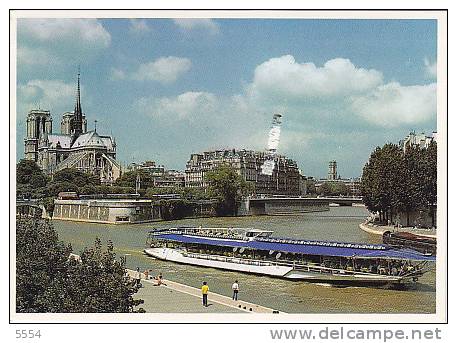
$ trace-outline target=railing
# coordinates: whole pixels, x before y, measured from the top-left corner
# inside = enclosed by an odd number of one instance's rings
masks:
[[[307,264],[293,261],[267,261],[227,256],[203,254],[199,253],[194,253],[183,251],[183,256],[193,258],[222,262],[259,266],[279,266],[290,267],[295,270],[301,270],[310,272],[330,274],[353,275],[376,275],[387,276],[408,277],[423,275],[426,262],[417,265],[413,270],[409,270],[403,273],[400,273],[396,275],[385,274],[381,274],[370,272],[354,270],[349,270],[338,268],[334,268],[317,265],[311,262]]]
[[[239,228],[211,228],[189,227],[176,227],[178,228],[160,229],[150,232],[151,237],[157,234],[174,234],[193,235],[201,237],[238,240],[248,241],[249,239],[245,236],[245,232],[249,231],[249,229]]]
[[[329,273],[350,274],[354,274],[371,275],[374,273],[367,273],[355,271],[350,271],[342,269],[338,269],[332,268],[309,264],[304,264],[293,261],[267,261],[250,259],[233,257],[195,253],[183,252],[183,256],[193,258],[215,261],[231,263],[250,265],[257,266],[279,266],[290,267],[296,270],[304,270],[310,272]]]

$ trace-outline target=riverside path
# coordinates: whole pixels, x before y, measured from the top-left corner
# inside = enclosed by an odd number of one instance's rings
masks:
[[[144,300],[144,304],[140,305],[147,313],[273,313],[274,309],[244,301],[234,301],[229,297],[219,294],[210,291],[208,298],[208,307],[202,307],[201,290],[197,288],[168,280],[163,280],[164,285],[156,286],[156,280],[146,280],[144,274],[141,273],[141,282],[143,286],[134,297]],[[132,270],[128,270],[129,276],[134,277],[136,272]]]

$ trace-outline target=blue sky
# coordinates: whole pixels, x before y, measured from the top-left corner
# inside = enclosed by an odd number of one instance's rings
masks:
[[[77,67],[81,64],[82,106],[92,130],[96,118],[98,132],[115,135],[118,146],[118,159],[123,162],[154,160],[168,168],[183,169],[191,153],[218,148],[265,149],[269,127],[273,113],[280,111],[284,115],[279,153],[295,159],[304,174],[319,177],[326,175],[329,160],[338,160],[338,170],[342,177],[358,177],[374,147],[389,142],[397,142],[412,130],[430,132],[436,130],[436,22],[432,20],[328,20],[250,19],[18,19],[17,95],[17,159],[22,158],[26,113],[37,106],[52,111],[54,132],[59,132],[61,113],[73,110]]]

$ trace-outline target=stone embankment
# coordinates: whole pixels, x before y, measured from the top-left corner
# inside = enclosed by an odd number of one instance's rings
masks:
[[[360,229],[367,232],[371,234],[382,235],[385,231],[398,232],[407,232],[421,236],[426,237],[432,238],[436,238],[436,230],[434,229],[426,230],[428,229],[419,229],[412,227],[406,227],[400,228],[392,226],[388,226],[378,225],[366,221],[366,222],[359,224]]]

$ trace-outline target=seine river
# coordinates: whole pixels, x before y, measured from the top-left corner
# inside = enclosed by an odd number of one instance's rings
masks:
[[[182,225],[191,226],[234,227],[250,227],[274,230],[274,236],[354,242],[381,243],[380,237],[369,234],[359,229],[358,225],[367,217],[368,213],[363,207],[331,207],[330,211],[311,213],[298,216],[272,216],[184,219],[186,220],[130,225],[112,225],[54,221],[54,226],[58,232],[61,240],[72,244],[75,253],[79,253],[84,247],[93,245],[97,236],[105,243],[108,239],[113,242],[117,257],[126,255],[128,268],[134,269],[139,266],[141,270],[152,269],[154,274],[163,273],[164,278],[190,285],[199,288],[203,280],[207,280],[211,290],[231,297],[231,285],[235,280],[239,280],[240,288],[239,298],[244,300],[291,313],[435,313],[435,271],[425,274],[416,285],[406,290],[399,290],[363,287],[336,287],[325,284],[315,284],[213,269],[183,265],[157,260],[144,255],[142,251],[144,247],[148,231],[154,227],[162,228]]]

